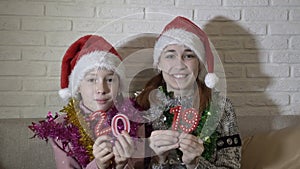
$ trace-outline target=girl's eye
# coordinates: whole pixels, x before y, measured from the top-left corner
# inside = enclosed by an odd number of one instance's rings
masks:
[[[108,82],[110,83],[114,81],[113,80],[112,78],[108,78],[107,81]]]
[[[175,57],[175,55],[173,54],[167,54],[166,56],[165,54],[165,58],[171,59]]]
[[[114,80],[114,78],[112,77],[107,77],[106,80],[108,83],[112,83]]]
[[[185,57],[183,58],[187,59],[191,59],[197,57],[193,54],[187,54],[183,56]]]
[[[97,81],[97,80],[96,76],[87,75],[84,79],[86,82],[92,83],[96,83]]]
[[[95,78],[87,78],[87,82],[94,83],[98,82],[97,81],[97,79]]]

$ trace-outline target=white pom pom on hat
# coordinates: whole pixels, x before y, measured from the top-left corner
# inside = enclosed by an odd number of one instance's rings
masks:
[[[120,56],[110,43],[107,42],[103,37],[95,35],[87,35],[80,38],[71,45],[66,52],[63,58],[61,68],[61,88],[58,93],[61,98],[65,101],[74,96],[77,91],[80,82],[86,73],[94,68],[98,67],[105,68],[109,70],[115,70],[121,62],[123,60]]]
[[[212,88],[214,88],[217,83],[218,83],[219,79],[216,75],[215,73],[207,73],[206,77],[205,75],[205,80],[204,81],[207,87]]]
[[[167,45],[174,44],[183,44],[193,50],[199,59],[206,67],[208,72],[206,76],[204,81],[207,87],[214,88],[218,82],[218,78],[214,71],[214,56],[210,47],[210,43],[206,33],[202,30],[195,24],[188,19],[182,16],[178,16],[169,23],[167,24],[155,43],[153,56],[154,62],[154,66],[157,66],[160,56],[163,50]]]
[[[59,92],[59,96],[64,100],[65,100],[71,97],[72,96],[71,91],[69,88],[62,88],[64,89],[60,89]]]

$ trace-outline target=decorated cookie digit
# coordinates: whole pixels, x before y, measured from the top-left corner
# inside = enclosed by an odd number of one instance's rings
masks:
[[[107,119],[106,113],[103,111],[95,111],[97,112],[93,112],[90,116],[90,119],[91,121],[96,120],[98,120],[94,128],[94,133],[96,137],[98,137],[102,135],[107,134],[111,132],[111,127],[108,127],[104,128],[104,123]]]
[[[130,130],[130,122],[127,116],[123,114],[118,114],[114,116],[112,120],[112,127],[111,125],[112,133],[115,134],[113,135],[117,137],[120,133],[118,127],[118,121],[120,120],[122,121],[124,126],[124,130],[128,132],[129,134]]]
[[[197,110],[193,108],[189,108],[184,110],[183,111],[181,106],[177,106],[175,107],[170,109],[170,113],[174,114],[172,125],[172,129],[174,130],[181,131],[187,133],[189,133],[193,131],[197,128],[200,118],[200,116]]]
[[[197,110],[193,108],[190,108],[185,110],[181,112],[180,113],[180,129],[184,131],[182,132],[189,133],[193,131],[197,128],[199,122],[200,116]]]
[[[170,113],[174,114],[172,125],[172,130],[178,130],[179,120],[178,114],[180,113],[182,107],[181,106],[177,106],[175,107],[170,109]]]

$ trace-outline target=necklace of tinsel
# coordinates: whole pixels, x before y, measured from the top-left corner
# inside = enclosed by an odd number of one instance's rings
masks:
[[[218,112],[213,112],[212,104],[211,104],[207,106],[207,108],[201,113],[201,118],[195,130],[190,133],[202,139],[204,143],[203,142],[204,148],[204,152],[202,153],[202,157],[203,157],[207,160],[211,159],[213,154],[214,154],[216,147],[216,142],[219,135],[219,133],[214,129],[212,132],[210,127],[206,127],[213,123],[214,123],[213,126],[217,126],[214,124],[217,124],[218,118],[213,115],[213,113],[217,113]],[[188,105],[192,103],[192,97],[188,98],[175,98],[174,100],[174,96],[173,92],[167,92],[167,91],[166,87],[162,86],[161,85],[158,89],[165,94],[166,98],[165,105],[163,109],[163,113],[161,117],[155,122],[153,127],[155,128],[157,127],[161,129],[170,129],[172,125],[173,121],[174,115],[173,113],[170,113],[170,109],[180,105]],[[181,157],[182,157],[182,153],[178,148],[177,150],[177,154]],[[160,126],[165,126],[163,127]]]
[[[78,107],[79,102],[72,98],[69,102],[60,112],[66,113],[65,121],[61,122],[57,122],[56,119],[60,116],[57,114],[53,117],[51,112],[48,113],[46,120],[39,121],[39,123],[34,123],[33,122],[31,126],[27,126],[36,134],[32,137],[38,137],[42,139],[47,141],[51,139],[57,140],[61,142],[63,147],[62,147],[66,152],[68,156],[72,156],[78,161],[81,166],[86,167],[88,163],[94,159],[93,153],[93,147],[94,141],[91,136],[91,133],[87,130],[88,124],[84,122],[84,117],[79,108]],[[131,129],[129,134],[134,138],[137,138],[137,131],[139,124],[134,122],[130,122]],[[112,118],[119,112],[114,106],[111,109],[107,111],[107,119],[110,125]],[[128,101],[122,106],[123,110],[129,112],[130,106],[125,104],[131,104],[131,101]],[[122,123],[118,123],[118,129],[122,130],[124,127]],[[134,114],[128,117],[133,118]]]

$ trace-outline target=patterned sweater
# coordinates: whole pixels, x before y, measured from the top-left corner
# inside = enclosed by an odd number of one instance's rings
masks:
[[[241,162],[241,140],[234,110],[232,105],[229,99],[225,99],[224,104],[223,112],[222,113],[215,129],[215,132],[218,133],[215,144],[216,144],[213,152],[209,160],[201,156],[197,160],[197,167],[194,169],[237,169],[241,167],[240,160]],[[152,160],[150,164],[150,168],[155,169],[165,169],[169,168],[176,169],[185,169],[186,167],[180,160],[177,155],[177,158],[171,158],[177,153],[176,150],[172,150],[169,154],[168,158],[167,163],[163,164],[159,164]]]

